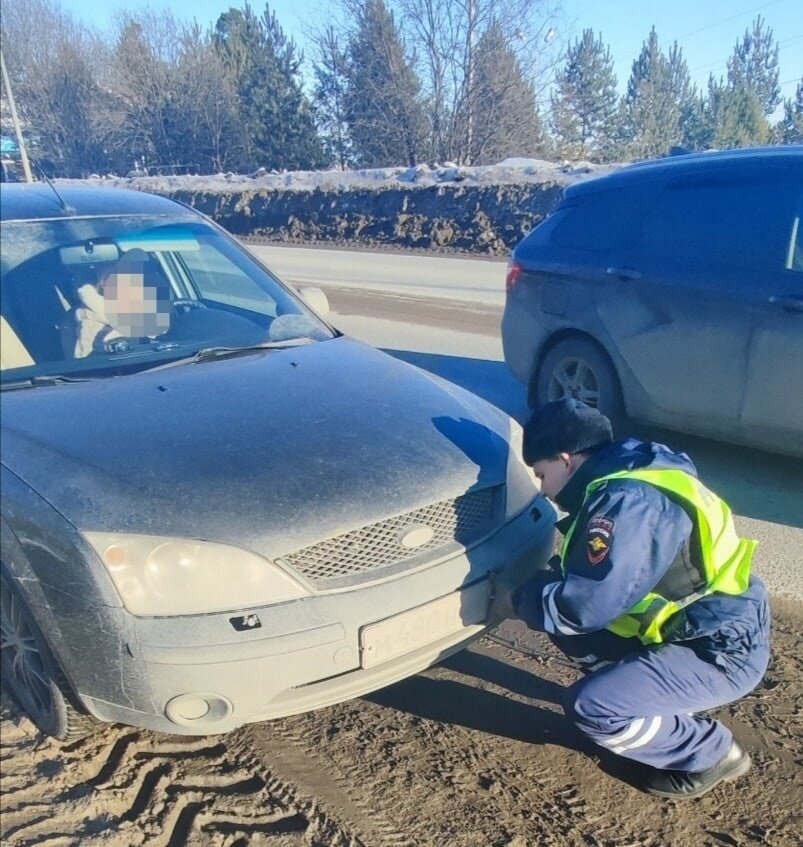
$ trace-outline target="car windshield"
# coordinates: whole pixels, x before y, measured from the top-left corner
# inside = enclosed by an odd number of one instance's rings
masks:
[[[196,217],[176,215],[81,218],[4,222],[2,229],[2,258],[0,336],[0,368],[4,385],[25,380],[53,383],[44,377],[95,378],[129,373],[196,355],[200,350],[293,344],[330,339],[335,334],[302,303],[300,299],[261,266],[242,247],[218,229]]]

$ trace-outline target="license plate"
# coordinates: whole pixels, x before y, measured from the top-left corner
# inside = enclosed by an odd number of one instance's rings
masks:
[[[380,622],[363,627],[360,632],[361,662],[363,668],[370,668],[428,645],[468,628],[484,624],[486,619],[489,599],[489,583],[487,580],[468,588],[399,614]]]

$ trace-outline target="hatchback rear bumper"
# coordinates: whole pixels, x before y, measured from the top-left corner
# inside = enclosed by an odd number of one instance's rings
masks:
[[[508,297],[502,319],[501,333],[505,362],[514,377],[527,387],[533,377],[538,355],[549,334],[548,328],[543,320],[534,314],[520,301],[513,297]]]

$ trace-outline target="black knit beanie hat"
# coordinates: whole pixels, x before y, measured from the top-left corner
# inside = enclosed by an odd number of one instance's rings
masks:
[[[523,459],[531,467],[536,461],[554,457],[561,453],[577,453],[590,450],[611,442],[613,438],[612,428],[610,420],[596,409],[574,399],[565,399],[548,403],[534,411],[524,427],[523,446]]]

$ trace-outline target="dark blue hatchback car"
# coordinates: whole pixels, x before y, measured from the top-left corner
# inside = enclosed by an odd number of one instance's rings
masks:
[[[803,453],[803,147],[781,147],[677,156],[633,166],[568,188],[560,205],[516,247],[511,261],[502,331],[506,362],[515,376],[527,386],[531,406],[570,395],[598,407],[614,418],[626,415],[634,420],[795,455]]]

